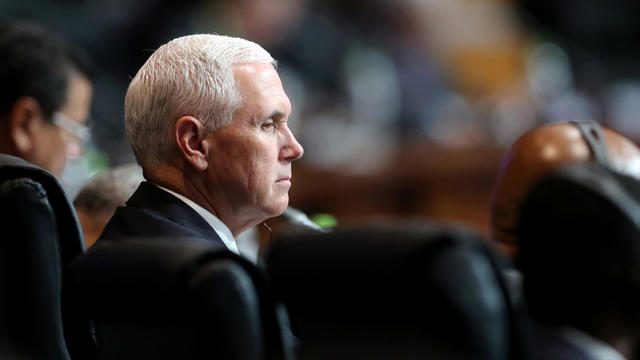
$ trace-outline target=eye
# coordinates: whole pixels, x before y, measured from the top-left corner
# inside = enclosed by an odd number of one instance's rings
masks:
[[[262,130],[268,131],[272,131],[276,129],[276,125],[273,120],[268,120],[261,125]]]

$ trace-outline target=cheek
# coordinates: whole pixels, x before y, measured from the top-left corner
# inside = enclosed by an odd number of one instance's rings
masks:
[[[274,177],[275,166],[277,165],[277,158],[272,154],[273,150],[268,143],[261,142],[254,139],[254,141],[248,143],[248,146],[243,149],[242,154],[239,154],[238,159],[242,159],[242,166],[248,177],[248,182],[254,188],[251,190],[260,190],[260,189],[270,185],[275,179],[271,179]]]
[[[260,190],[264,181],[264,170],[261,162],[255,149],[247,147],[236,147],[227,147],[224,152],[218,152],[217,165],[213,170],[219,173],[218,178],[224,186],[236,192],[245,193],[254,194]]]
[[[260,156],[256,154],[251,160],[250,164],[248,164],[250,169],[249,174],[250,174],[249,183],[252,191],[261,192],[268,192],[270,189],[272,181],[272,170],[269,164],[268,159],[264,156]]]
[[[241,198],[252,203],[262,203],[270,196],[278,170],[277,151],[271,138],[265,135],[264,137],[252,133],[245,136],[229,136],[221,138],[217,143],[216,149],[218,156],[216,160],[219,172],[223,178],[219,178],[225,187]]]
[[[58,177],[63,171],[66,165],[67,161],[66,150],[62,144],[61,146],[56,149],[56,151],[52,151],[51,160],[53,171]]]
[[[42,167],[44,167],[56,176],[60,176],[66,164],[66,144],[62,136],[54,132],[48,136],[39,140],[40,142],[38,149],[38,157]]]

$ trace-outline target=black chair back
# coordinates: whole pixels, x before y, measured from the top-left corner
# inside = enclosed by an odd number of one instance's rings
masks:
[[[452,359],[521,359],[525,357],[524,334],[519,323],[523,307],[518,298],[512,295],[502,272],[511,269],[507,260],[497,255],[476,235],[467,231],[421,223],[382,225],[338,229],[331,233],[294,232],[276,239],[266,256],[265,265],[275,293],[288,309],[293,332],[301,339],[300,358],[305,359],[342,359],[355,358],[378,359],[413,359],[417,358]]]
[[[74,210],[55,177],[46,171],[9,155],[0,154],[0,226],[3,230],[0,242],[0,328],[0,350],[20,358],[67,359],[72,358],[91,359],[92,347],[89,324],[78,318],[69,301],[70,296],[64,283],[70,263],[85,250],[84,242]]]
[[[286,337],[286,318],[282,318],[261,273],[252,263],[228,251],[212,247],[208,241],[197,239],[126,239],[121,241],[97,243],[84,257],[78,259],[73,268],[74,287],[81,297],[82,309],[94,320],[96,331],[98,358],[102,360],[155,359],[289,359],[291,355]]]
[[[597,318],[613,307],[627,318],[636,326],[640,326],[640,313],[637,306],[640,298],[640,180],[621,174],[596,164],[581,164],[562,168],[542,179],[530,192],[523,204],[518,233],[521,251],[516,263],[524,275],[524,289],[532,316],[537,320],[550,324],[586,328],[590,328]]]

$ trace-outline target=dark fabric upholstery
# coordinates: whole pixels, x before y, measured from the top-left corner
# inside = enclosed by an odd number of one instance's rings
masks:
[[[71,305],[70,295],[64,285],[64,279],[71,261],[86,249],[74,210],[55,177],[43,170],[14,157],[0,154],[0,226],[3,230],[0,242],[0,328],[0,347],[3,351],[27,358],[66,359],[72,358],[92,359],[93,351],[89,323],[78,317]]]
[[[523,359],[525,350],[523,330],[520,326],[522,306],[510,292],[501,271],[510,270],[509,262],[496,254],[472,232],[420,223],[380,225],[339,229],[327,234],[295,232],[277,238],[265,258],[266,270],[275,293],[288,309],[293,332],[301,341],[300,357],[304,359],[413,359],[417,358],[452,359]]]
[[[282,334],[284,329],[264,278],[257,268],[246,260],[204,239],[119,239],[113,242],[103,241],[94,246],[85,256],[77,260],[72,269],[74,286],[83,297],[83,310],[90,314],[95,323],[99,359],[286,359],[291,357]]]

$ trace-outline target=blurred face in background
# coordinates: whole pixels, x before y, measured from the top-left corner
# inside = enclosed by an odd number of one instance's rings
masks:
[[[84,143],[86,139],[82,139],[80,134],[89,116],[91,100],[93,91],[92,86],[88,79],[73,72],[68,81],[66,101],[53,115],[51,120],[41,116],[39,121],[33,122],[32,145],[27,153],[22,158],[49,171],[57,177],[60,176],[68,160],[82,156]]]

